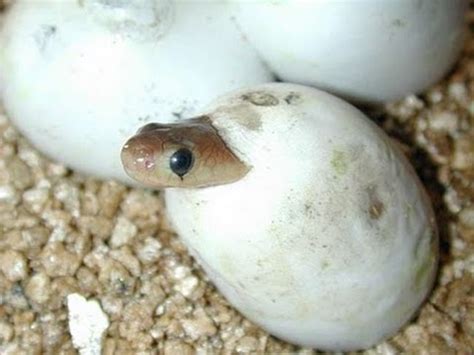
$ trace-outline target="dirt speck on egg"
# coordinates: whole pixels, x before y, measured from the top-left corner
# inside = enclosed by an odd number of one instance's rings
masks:
[[[259,106],[275,106],[279,104],[279,99],[276,97],[272,95],[265,92],[256,91],[242,96],[242,100],[247,101],[254,105]]]

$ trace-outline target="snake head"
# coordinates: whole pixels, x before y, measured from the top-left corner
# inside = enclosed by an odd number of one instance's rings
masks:
[[[121,155],[122,163],[127,174],[136,181],[153,188],[177,187],[192,188],[225,184],[237,181],[247,174],[249,167],[242,162],[231,150],[220,136],[207,116],[197,117],[171,124],[150,123],[141,128],[134,136],[129,139],[123,147]]]

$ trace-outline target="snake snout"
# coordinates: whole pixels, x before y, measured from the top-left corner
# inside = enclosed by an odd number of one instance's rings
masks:
[[[143,135],[137,135],[128,140],[122,149],[121,158],[123,165],[127,173],[133,178],[138,178],[144,174],[154,169],[155,166],[157,153],[154,142],[150,138]]]

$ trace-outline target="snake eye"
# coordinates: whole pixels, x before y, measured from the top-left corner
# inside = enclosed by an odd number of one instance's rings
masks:
[[[181,148],[172,154],[170,161],[170,169],[177,175],[181,178],[186,174],[187,174],[192,167],[194,162],[193,153],[189,149],[185,148]]]

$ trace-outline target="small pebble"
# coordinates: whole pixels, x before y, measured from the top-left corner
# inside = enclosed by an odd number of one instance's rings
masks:
[[[192,346],[182,342],[180,342],[176,340],[168,340],[165,342],[164,351],[164,355],[192,355],[194,354],[194,350]]]
[[[20,198],[19,195],[13,186],[7,185],[3,185],[5,186],[0,186],[0,203],[3,203],[15,205],[19,202]]]
[[[470,207],[465,208],[458,214],[460,223],[469,228],[470,228],[474,229],[474,205]]]
[[[13,329],[12,325],[4,321],[0,321],[0,344],[9,342],[12,338],[14,333],[14,329]]]
[[[147,237],[142,244],[138,245],[136,252],[137,256],[142,263],[146,264],[150,264],[158,261],[162,247],[161,243],[156,239],[152,237]]]
[[[190,276],[183,279],[177,284],[176,285],[175,289],[179,292],[184,296],[186,297],[190,297],[196,289],[199,283],[199,280],[194,276]]]
[[[50,278],[44,273],[37,273],[30,278],[26,284],[25,293],[30,300],[39,304],[43,304],[47,302],[50,298],[51,286]]]
[[[193,312],[193,318],[189,319],[185,319],[180,322],[187,336],[188,336],[194,341],[202,337],[207,337],[211,336],[215,334],[217,330],[214,324],[207,314],[206,314],[202,308],[199,308]]]
[[[8,171],[9,171],[12,183],[17,189],[22,190],[26,189],[32,186],[33,182],[32,176],[29,168],[22,160],[18,158],[13,158],[7,166]]]
[[[23,193],[22,198],[24,202],[26,207],[30,212],[38,214],[41,213],[43,209],[48,201],[50,196],[48,188],[40,187],[42,188],[34,188],[27,190]]]
[[[244,336],[237,342],[236,351],[239,353],[247,354],[250,353],[255,352],[258,348],[259,343],[257,339],[253,337],[249,336]]]
[[[7,279],[13,282],[22,280],[26,278],[28,272],[28,268],[26,259],[22,253],[12,250],[8,250],[0,254],[0,269],[7,278]]]
[[[54,242],[46,245],[42,252],[40,256],[42,264],[46,272],[50,277],[67,276],[73,276],[80,264],[79,258],[75,255],[67,251],[64,247],[63,243]]]
[[[127,219],[123,217],[119,217],[117,220],[110,239],[110,245],[114,248],[116,248],[130,243],[133,238],[137,235],[137,227],[131,222]]]

